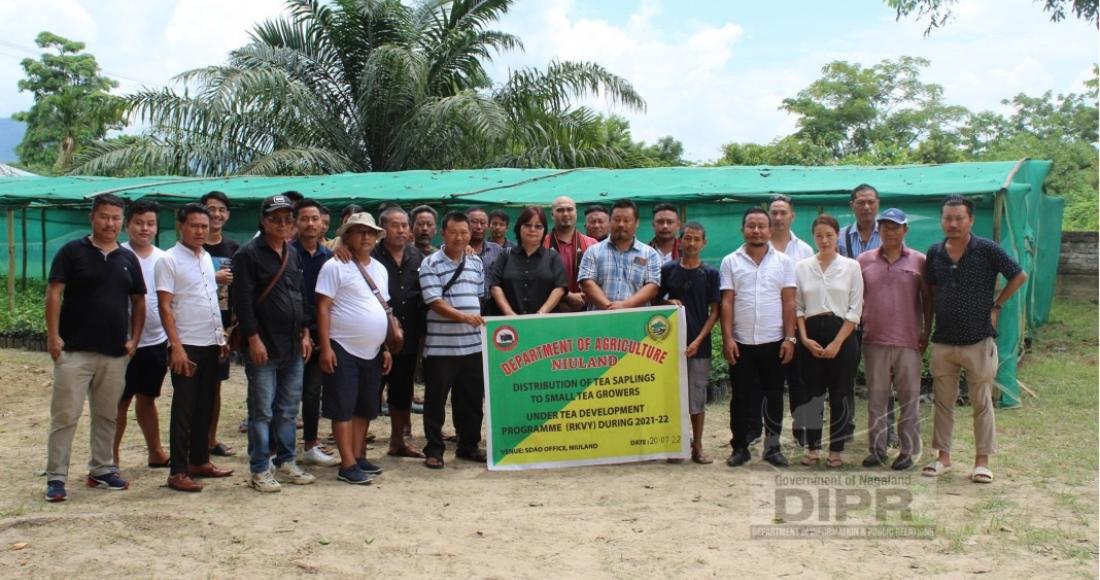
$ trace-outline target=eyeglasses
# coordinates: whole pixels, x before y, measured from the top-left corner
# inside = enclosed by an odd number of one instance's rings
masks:
[[[545,228],[544,224],[537,222],[529,222],[522,224],[522,228],[533,230],[541,230]]]
[[[280,225],[288,225],[294,223],[294,218],[290,216],[283,216],[281,217],[266,217],[264,218],[275,224]]]

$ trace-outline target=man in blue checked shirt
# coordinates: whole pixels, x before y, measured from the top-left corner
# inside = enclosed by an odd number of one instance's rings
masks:
[[[639,221],[638,208],[631,200],[620,200],[613,205],[610,219],[611,227],[611,236],[590,248],[584,253],[579,270],[578,279],[585,295],[589,310],[612,310],[649,305],[656,296],[660,285],[661,256],[655,249],[638,241],[635,236]]]

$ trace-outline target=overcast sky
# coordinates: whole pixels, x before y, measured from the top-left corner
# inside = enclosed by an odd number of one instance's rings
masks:
[[[728,142],[766,142],[794,131],[796,119],[777,109],[782,99],[795,94],[819,76],[822,65],[835,59],[870,64],[904,55],[927,57],[933,63],[922,78],[944,85],[946,101],[976,110],[1001,108],[1000,100],[1019,93],[1080,92],[1098,56],[1098,34],[1094,25],[1072,19],[1054,24],[1033,0],[960,0],[950,25],[924,38],[925,22],[895,21],[893,11],[880,0],[761,2],[637,0],[519,0],[497,28],[521,36],[527,51],[499,56],[490,68],[499,82],[510,68],[543,66],[552,59],[594,61],[631,81],[648,103],[645,113],[617,111],[630,119],[635,138],[650,141],[669,134],[683,141],[687,158],[702,161],[719,158],[721,145]],[[31,97],[15,88],[22,75],[21,59],[38,55],[33,38],[43,29],[86,43],[106,73],[120,83],[120,95],[143,86],[157,87],[183,70],[223,62],[227,52],[245,43],[251,24],[283,13],[281,0],[0,0],[0,117],[30,107]]]

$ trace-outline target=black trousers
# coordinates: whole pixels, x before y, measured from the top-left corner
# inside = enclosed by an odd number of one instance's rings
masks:
[[[318,440],[319,423],[321,415],[322,373],[319,363],[319,347],[312,352],[310,359],[305,364],[303,370],[303,387],[301,404],[303,424],[303,442]]]
[[[802,379],[801,364],[802,353],[797,348],[795,354],[790,363],[783,366],[788,392],[788,401],[792,418],[791,433],[796,442],[803,447],[807,445],[808,439],[805,426],[807,419],[804,415],[805,411],[800,411],[801,407],[808,399],[805,386]]]
[[[172,372],[173,397],[170,420],[170,474],[186,473],[189,465],[200,466],[209,462],[209,445],[208,438],[215,388],[219,380],[220,364],[220,347],[216,345],[210,346],[196,346],[184,345],[188,358],[196,364],[195,371],[189,378]]]
[[[799,407],[799,413],[805,420],[806,447],[816,450],[821,448],[824,419],[824,405],[827,392],[829,404],[829,452],[843,452],[846,442],[852,439],[854,428],[854,383],[860,356],[859,342],[854,332],[845,340],[836,357],[832,359],[815,358],[801,343],[798,349],[806,398]],[[837,335],[844,322],[842,318],[831,315],[821,315],[805,319],[807,337],[817,342],[823,347],[827,347]]]
[[[731,390],[730,411],[731,446],[736,450],[745,449],[754,438],[759,435],[761,422],[765,435],[765,449],[769,450],[778,447],[784,413],[783,405],[784,368],[779,355],[782,341],[757,345],[737,344],[740,355],[736,363],[730,367]]]
[[[453,417],[460,452],[476,452],[480,441],[483,412],[484,386],[481,353],[460,356],[436,356],[423,358],[426,384],[423,420],[427,443],[423,451],[427,457],[442,458],[445,448],[442,432],[446,414],[447,396],[451,394]]]
[[[393,356],[391,371],[382,377],[383,385],[386,391],[386,400],[390,409],[394,411],[410,411],[412,406],[414,385],[414,377],[417,364],[418,355],[415,351],[409,354],[401,354]]]

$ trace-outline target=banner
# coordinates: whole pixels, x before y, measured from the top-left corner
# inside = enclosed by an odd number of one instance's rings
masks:
[[[690,445],[683,311],[674,306],[611,311],[535,316],[488,317],[483,328],[483,359],[487,404],[488,464],[490,470],[513,470],[618,463],[663,458],[688,458]]]

